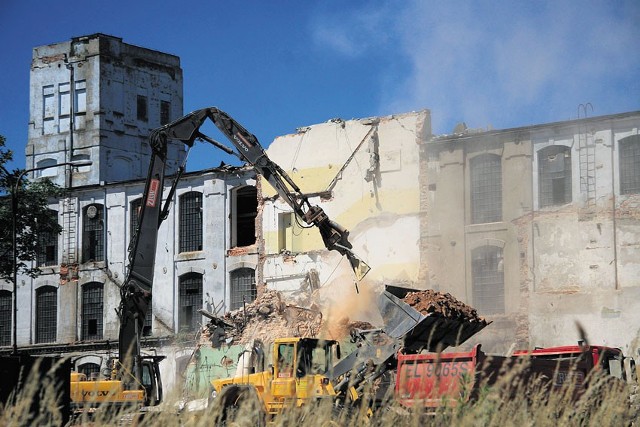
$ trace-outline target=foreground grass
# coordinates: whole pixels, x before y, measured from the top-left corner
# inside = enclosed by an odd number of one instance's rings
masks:
[[[512,368],[509,372],[505,372],[494,385],[479,387],[479,393],[473,401],[465,399],[450,403],[444,403],[435,413],[428,413],[422,408],[404,408],[391,398],[369,417],[365,408],[354,408],[338,411],[328,399],[299,408],[289,410],[273,419],[270,425],[279,426],[296,426],[306,424],[317,426],[369,425],[374,426],[518,426],[632,426],[637,415],[636,408],[629,404],[630,387],[605,377],[595,376],[588,378],[589,386],[580,397],[575,397],[576,387],[570,385],[550,392],[548,382],[521,381],[517,368]],[[156,411],[140,419],[136,412],[111,408],[102,408],[92,415],[85,414],[74,420],[75,425],[96,426],[111,426],[130,424],[141,427],[152,426],[174,426],[195,427],[215,425],[215,419],[220,413],[215,407],[199,412],[177,412],[176,399],[170,396]],[[61,411],[56,385],[44,378],[30,378],[22,396],[16,399],[16,404],[0,408],[0,426],[48,426],[63,425],[66,419]],[[258,408],[247,406],[239,408],[236,419],[226,425],[241,426],[261,426],[264,421]]]

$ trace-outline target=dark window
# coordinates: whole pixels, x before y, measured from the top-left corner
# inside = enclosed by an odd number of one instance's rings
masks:
[[[562,146],[550,146],[543,149],[538,152],[539,191],[539,203],[541,207],[560,205],[570,203],[572,198],[571,162],[570,147]]]
[[[202,251],[203,231],[202,208],[202,193],[196,192],[188,192],[180,197],[179,228],[179,252]]]
[[[633,135],[620,140],[619,148],[620,186],[620,194],[640,194],[640,135]]]
[[[7,346],[11,345],[12,319],[12,292],[5,290],[0,290],[0,346]]]
[[[84,226],[83,227],[83,262],[104,261],[104,210],[102,205],[98,204],[93,204],[86,207],[83,211]]]
[[[502,220],[502,179],[501,160],[499,156],[490,154],[484,154],[471,159],[471,216],[473,224],[483,223],[498,222]]]
[[[38,239],[37,266],[40,267],[57,265],[58,261],[58,234],[50,231],[44,231],[39,234]],[[49,210],[50,215],[57,220],[58,212],[54,210]]]
[[[135,234],[137,230],[139,223],[139,214],[141,207],[142,202],[142,198],[138,198],[130,203],[130,241],[132,241]]]
[[[170,122],[170,102],[166,101],[161,101],[160,104],[160,125],[164,125]]]
[[[472,270],[473,292],[473,304],[480,314],[499,314],[505,312],[504,295],[503,249],[495,246],[483,246],[472,251]]]
[[[243,307],[243,303],[250,303],[256,299],[257,295],[257,291],[255,281],[255,274],[253,269],[247,268],[240,268],[231,272],[230,277],[231,281],[230,296],[230,310],[234,310],[238,308]]]
[[[55,342],[57,337],[57,289],[52,286],[44,286],[36,290],[36,314],[35,339],[36,343],[48,343]]]
[[[179,277],[179,317],[178,322],[180,331],[194,331],[198,329],[200,316],[197,310],[201,308],[203,303],[202,296],[202,275],[197,273],[188,273]]]
[[[86,284],[82,287],[82,340],[89,341],[103,339],[103,284],[94,282]]]
[[[142,95],[137,95],[137,119],[141,121],[147,121],[148,119],[148,110],[147,97]]]
[[[95,363],[86,363],[79,365],[78,370],[79,374],[80,373],[86,374],[87,378],[91,378],[93,374],[99,375],[100,371],[100,365]]]
[[[149,300],[149,305],[148,305],[145,317],[142,334],[144,336],[151,336],[152,334],[152,299]]]
[[[257,215],[257,191],[255,186],[245,186],[233,192],[234,196],[232,222],[232,238],[231,247],[237,247],[246,246],[254,244],[256,240],[255,231],[255,219]]]

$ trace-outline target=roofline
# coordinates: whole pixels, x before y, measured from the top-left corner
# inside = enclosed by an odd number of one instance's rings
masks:
[[[525,131],[534,131],[556,126],[569,126],[584,123],[594,122],[618,119],[622,119],[640,115],[640,110],[633,111],[599,116],[588,117],[584,118],[530,125],[518,127],[502,129],[495,129],[468,133],[456,134],[433,135],[427,142],[431,143],[444,142],[448,142],[454,140],[458,140],[469,139],[480,136],[488,136],[512,133],[519,133]]]

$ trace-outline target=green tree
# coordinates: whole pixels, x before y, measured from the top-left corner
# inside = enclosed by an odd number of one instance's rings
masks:
[[[57,217],[53,216],[48,207],[48,201],[63,195],[63,190],[46,178],[31,182],[23,177],[17,182],[23,170],[17,169],[10,171],[4,166],[13,159],[13,152],[5,147],[5,137],[0,135],[0,278],[12,282],[13,274],[13,261],[12,192],[16,189],[16,199],[18,203],[16,219],[16,234],[18,266],[18,272],[33,277],[37,276],[40,271],[31,261],[36,260],[40,246],[40,239],[44,233],[60,234],[62,228],[58,223]]]

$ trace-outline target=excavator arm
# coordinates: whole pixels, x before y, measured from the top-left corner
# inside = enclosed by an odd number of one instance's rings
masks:
[[[195,111],[173,122],[152,131],[149,140],[152,150],[152,156],[138,219],[138,228],[129,245],[129,268],[121,289],[119,351],[119,358],[124,367],[131,370],[136,379],[141,377],[140,342],[145,316],[150,303],[155,262],[158,228],[165,217],[174,194],[176,186],[184,167],[180,167],[163,208],[164,173],[168,140],[178,140],[190,147],[198,140],[206,141],[229,154],[234,155],[249,164],[274,187],[278,194],[304,222],[318,228],[326,248],[346,256],[358,280],[362,279],[371,268],[351,251],[352,246],[348,239],[349,232],[343,227],[328,218],[323,209],[310,203],[308,198],[282,168],[270,160],[257,138],[227,114],[215,107],[211,107]],[[233,149],[202,133],[201,128],[208,119],[232,142]]]
[[[351,251],[352,246],[348,239],[349,232],[343,227],[329,219],[323,209],[310,203],[308,199],[287,173],[278,165],[270,160],[257,138],[226,113],[215,107],[211,107],[195,111],[172,123],[158,130],[166,138],[181,140],[188,145],[192,145],[195,140],[200,139],[210,143],[230,154],[235,155],[253,166],[257,172],[265,178],[278,193],[281,198],[292,208],[296,215],[306,223],[317,227],[327,249],[334,250],[347,257],[359,281],[369,271],[369,267]],[[200,128],[207,119],[214,123],[217,128],[225,135],[235,148],[234,150],[200,132]]]

